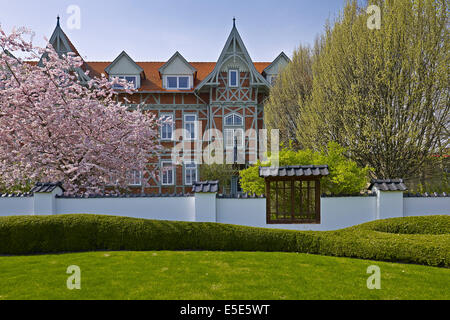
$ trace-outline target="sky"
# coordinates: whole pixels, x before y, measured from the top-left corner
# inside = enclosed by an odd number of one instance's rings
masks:
[[[344,6],[346,0],[178,0],[171,1],[155,0],[46,0],[42,1],[28,0],[0,0],[0,23],[3,29],[9,32],[14,27],[27,27],[35,32],[35,45],[45,46],[44,36],[49,39],[56,25],[56,16],[61,15],[61,26],[85,60],[92,61],[112,61],[124,50],[136,61],[167,61],[177,50],[189,61],[217,61],[232,27],[234,17],[236,17],[236,25],[253,61],[272,61],[282,51],[291,56],[294,49],[300,45],[313,44],[316,37],[323,32],[327,19],[333,20]],[[67,12],[71,5],[79,8],[79,28],[74,27],[73,12]]]

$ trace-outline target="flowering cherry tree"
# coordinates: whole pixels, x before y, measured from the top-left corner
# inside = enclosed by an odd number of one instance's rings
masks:
[[[109,81],[104,75],[81,84],[74,71],[83,66],[83,60],[71,53],[60,57],[50,45],[46,48],[35,47],[32,43],[32,33],[24,28],[14,30],[8,35],[0,27],[0,182],[9,185],[18,185],[33,181],[50,182],[61,181],[68,193],[84,192],[88,193],[99,192],[112,182],[118,188],[127,188],[129,174],[133,170],[143,171],[149,158],[154,156],[161,148],[158,142],[159,120],[155,116],[143,112],[139,106],[136,110],[130,110],[117,99],[117,94],[112,87],[116,84],[120,84],[126,93],[132,93],[131,86],[121,80]],[[44,55],[40,64],[27,62],[31,59],[39,59]]]

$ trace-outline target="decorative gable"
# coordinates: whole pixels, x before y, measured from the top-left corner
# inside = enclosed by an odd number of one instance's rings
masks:
[[[58,15],[57,20],[57,25],[48,43],[51,44],[55,50],[60,56],[71,52],[80,57],[81,56],[75,47],[61,28],[60,25],[60,19]],[[77,68],[74,70],[77,74],[80,81],[83,82],[88,82],[91,78],[85,73],[86,69],[86,65],[85,62],[82,68]],[[47,54],[43,54],[38,64],[40,66],[42,66],[42,59],[48,58]]]
[[[240,73],[245,72],[249,74],[249,86],[260,86],[268,88],[269,84],[263,76],[257,71],[238,31],[234,21],[233,28],[216,65],[214,69],[209,76],[202,81],[196,89],[199,90],[206,86],[216,86],[220,85],[220,79],[221,73],[231,70],[236,70]]]

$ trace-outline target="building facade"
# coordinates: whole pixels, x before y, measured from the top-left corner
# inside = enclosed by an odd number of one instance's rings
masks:
[[[148,168],[143,172],[134,171],[130,178],[130,187],[133,192],[156,193],[181,193],[190,192],[192,183],[199,180],[199,167],[204,160],[202,156],[205,147],[216,141],[222,141],[220,153],[230,162],[242,168],[255,161],[259,150],[259,130],[264,128],[264,101],[268,96],[271,85],[281,70],[291,60],[282,52],[273,62],[253,62],[233,21],[233,27],[218,60],[214,62],[188,62],[178,51],[166,62],[135,62],[124,50],[113,62],[84,61],[83,67],[76,71],[81,81],[88,81],[90,77],[98,77],[103,74],[112,79],[116,77],[132,82],[136,90],[132,95],[121,94],[120,98],[127,97],[131,108],[141,104],[146,112],[150,112],[165,120],[161,126],[160,137],[164,150],[157,159],[149,159]],[[50,42],[59,54],[71,52],[81,56],[73,44],[61,28],[59,20]],[[173,162],[172,153],[173,148],[183,149],[193,151],[182,154],[182,161]],[[230,176],[232,183],[229,192],[239,192],[238,178]],[[162,168],[157,176],[153,174],[155,168]],[[213,154],[217,156],[215,148]]]

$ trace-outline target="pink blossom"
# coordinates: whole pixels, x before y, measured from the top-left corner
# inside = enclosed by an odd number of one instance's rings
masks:
[[[132,93],[131,86],[122,80],[110,81],[105,77],[91,79],[88,84],[81,84],[73,70],[83,67],[83,60],[71,53],[60,57],[51,46],[44,48],[33,47],[32,40],[28,41],[24,38],[31,33],[25,29],[16,29],[8,36],[0,27],[0,180],[7,185],[23,184],[28,181],[56,182],[61,180],[68,193],[86,192],[90,193],[102,191],[114,176],[118,188],[127,188],[127,176],[131,170],[144,171],[149,158],[154,156],[162,149],[158,142],[159,122],[154,116],[143,112],[139,107],[135,110],[130,110],[117,99],[117,93],[113,89],[114,83],[120,83],[124,88],[124,92]],[[11,56],[17,53],[26,54],[27,58],[38,59],[44,54],[47,58],[42,60],[42,67]]]

